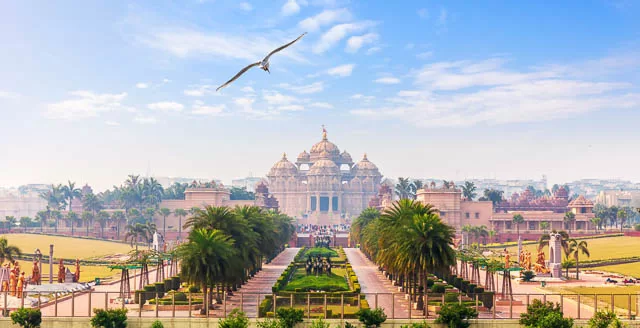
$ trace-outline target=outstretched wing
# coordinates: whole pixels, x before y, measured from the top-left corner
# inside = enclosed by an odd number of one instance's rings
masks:
[[[255,62],[257,63],[253,63],[247,66],[237,73],[235,76],[225,83],[217,88],[216,91],[217,91],[225,87],[237,79],[247,71],[251,68],[253,67],[261,64],[261,62]]]
[[[266,56],[263,60],[263,62],[264,62],[268,61],[271,56],[276,53],[288,47],[299,40],[300,39],[305,35],[308,33],[306,32],[302,34],[299,37],[292,41],[274,50]]]

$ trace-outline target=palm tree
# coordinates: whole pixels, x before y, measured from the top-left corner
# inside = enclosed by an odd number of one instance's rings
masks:
[[[104,238],[104,229],[106,226],[108,222],[111,217],[111,215],[107,212],[103,210],[97,213],[97,220],[100,226],[101,230],[101,238]]]
[[[202,210],[200,209],[202,208],[195,206],[189,209],[189,213],[192,215],[195,215]]]
[[[620,224],[620,231],[623,232],[623,226],[626,221],[627,217],[628,217],[627,212],[623,209],[619,209],[617,212],[617,217]]]
[[[477,196],[476,189],[477,189],[474,183],[469,181],[465,181],[464,185],[462,186],[462,190],[463,196],[466,200],[471,201]]]
[[[11,245],[8,244],[8,240],[4,237],[0,237],[0,263],[4,263],[7,259],[11,262],[13,262],[15,257],[16,258],[21,255],[21,251],[18,247]]]
[[[130,241],[131,247],[133,247],[135,242],[135,249],[137,254],[138,248],[138,243],[141,237],[147,242],[151,237],[153,233],[152,226],[147,224],[133,223],[135,224],[130,224],[126,226],[127,233],[125,235],[125,241]]]
[[[67,200],[68,198],[68,208],[70,212],[72,209],[72,203],[73,199],[80,199],[82,196],[81,189],[75,187],[75,182],[68,181],[68,184],[62,187],[62,193]]]
[[[136,208],[131,208],[127,210],[128,221],[130,222],[134,222],[141,223],[141,215],[140,211]]]
[[[66,216],[67,221],[70,222],[71,226],[72,237],[73,235],[74,237],[74,227],[79,218],[77,214],[78,213],[72,212],[74,211],[69,211]]]
[[[112,221],[113,220],[116,224],[116,232],[117,234],[116,239],[120,240],[119,239],[120,235],[120,226],[121,222],[125,221],[126,219],[125,213],[122,211],[116,211],[111,214]]]
[[[91,212],[87,211],[83,211],[82,215],[81,213],[81,218],[83,222],[84,225],[85,223],[86,231],[86,236],[89,236],[89,228],[90,226],[93,222],[94,218],[94,214]]]
[[[41,232],[42,234],[44,231],[44,226],[47,221],[47,218],[49,215],[50,210],[48,206],[47,205],[47,210],[43,211],[38,211],[36,215],[36,220],[38,220],[40,224]]]
[[[83,203],[83,210],[91,212],[94,216],[101,210],[103,209],[103,205],[99,198],[94,194],[93,193],[89,193],[85,195],[84,194]]]
[[[51,211],[50,216],[50,217],[54,219],[55,221],[54,231],[57,233],[59,224],[59,220],[62,219],[63,216],[61,212],[57,210],[53,211]]]
[[[545,234],[546,232],[546,231],[549,227],[550,226],[549,222],[545,221],[541,221],[543,222],[540,222],[540,229],[542,229]]]
[[[162,217],[163,215],[163,236],[166,236],[166,220],[167,216],[171,215],[171,210],[167,208],[161,208],[159,211],[159,213]]]
[[[145,220],[148,222],[154,222],[154,216],[156,213],[157,212],[155,208],[146,208],[144,211]]]
[[[15,217],[13,216],[6,216],[5,218],[7,226],[9,232],[11,232],[11,228],[15,225],[17,221]]]
[[[513,220],[512,218],[513,223],[516,225],[518,240],[520,237],[519,227],[521,223],[524,223],[524,219],[522,215],[518,213],[513,215]]]
[[[237,255],[234,246],[234,240],[220,230],[194,229],[189,236],[189,241],[179,246],[176,253],[181,260],[181,275],[190,283],[200,285],[204,294],[204,299],[207,305],[203,310],[204,314],[208,314],[209,305],[212,299],[213,286],[217,283],[222,281],[222,278],[228,275],[233,257]]]
[[[565,252],[566,253],[568,253],[568,248],[569,234],[565,231],[564,230],[560,231],[553,229],[551,233],[557,233],[561,235],[561,246]],[[549,245],[550,235],[549,233],[544,233],[546,234],[541,235],[538,242],[538,251],[542,250],[545,247]]]
[[[407,199],[411,197],[411,183],[409,178],[398,177],[398,182],[395,187],[395,192],[400,198],[401,199]]]
[[[493,238],[497,235],[497,231],[493,229],[492,229],[488,231],[488,234],[491,241],[494,242],[495,240],[495,238]]]
[[[602,219],[598,217],[593,217],[595,218],[591,218],[590,221],[594,226],[595,231],[597,232],[599,229],[600,225],[602,221]]]
[[[31,225],[32,221],[32,220],[30,217],[24,216],[20,218],[20,225],[23,229],[23,232],[26,232],[26,228]]]
[[[187,216],[188,214],[189,213],[185,210],[181,208],[179,208],[174,210],[174,215],[178,217],[179,218],[178,231],[179,232],[178,236],[178,240],[181,240],[182,238],[182,234],[181,236],[182,230],[182,222],[183,218]]]
[[[579,280],[579,253],[581,252],[588,257],[590,256],[590,255],[587,242],[583,240],[579,241],[575,240],[576,239],[571,239],[569,242],[569,248],[568,246],[569,251],[568,253],[573,255],[575,261],[576,269],[576,279]]]
[[[573,212],[569,211],[567,212],[566,212],[564,217],[563,220],[566,228],[567,226],[570,234],[571,232],[571,227],[573,222],[575,222],[575,215]]]

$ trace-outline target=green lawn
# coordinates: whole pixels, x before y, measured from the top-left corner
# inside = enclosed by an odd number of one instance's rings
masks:
[[[306,259],[310,256],[313,258],[318,256],[319,254],[322,258],[331,257],[339,257],[338,253],[334,250],[329,248],[313,247],[315,248],[310,248],[306,250],[303,256],[303,258],[306,262]]]
[[[627,310],[629,307],[629,295],[631,295],[631,309],[635,314],[637,301],[637,293],[640,292],[640,286],[610,286],[606,287],[567,287],[553,288],[562,293],[568,298],[575,300],[578,298],[569,294],[581,294],[581,303],[587,304],[593,306],[595,299],[594,295],[598,295],[598,309],[610,309],[612,297],[615,307]]]
[[[333,268],[330,275],[323,274],[318,276],[313,275],[307,275],[304,268],[298,268],[291,279],[282,290],[284,291],[295,292],[297,288],[302,292],[316,291],[318,290],[327,292],[350,291],[349,286],[345,277],[346,274],[345,269]]]
[[[604,266],[592,268],[585,268],[585,270],[591,270],[604,271],[609,272],[616,273],[627,276],[640,277],[640,262],[633,263],[629,263],[614,265]]]
[[[631,257],[640,255],[640,238],[636,237],[622,236],[617,237],[601,238],[586,240],[590,254],[590,258],[580,254],[580,261],[591,260],[599,260],[621,258]],[[535,245],[526,245],[522,247],[532,252],[532,254],[537,254],[537,244]],[[517,246],[507,247],[512,254],[517,253]],[[548,246],[545,250],[548,260]],[[597,270],[601,268],[593,268]]]
[[[69,237],[32,234],[6,234],[0,236],[7,238],[10,245],[14,245],[20,248],[23,253],[33,253],[36,248],[40,249],[42,253],[48,255],[50,243],[54,245],[54,258],[77,259],[99,259],[104,256],[118,254],[126,254],[133,249],[130,245],[123,243],[108,241],[85,239]]]

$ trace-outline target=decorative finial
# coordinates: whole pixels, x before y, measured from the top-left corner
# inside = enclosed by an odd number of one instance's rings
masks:
[[[323,140],[327,140],[327,133],[324,123],[322,126],[323,133],[322,134],[322,138]]]
[[[286,152],[283,153],[283,158],[281,159],[286,160],[287,159],[286,154]]]
[[[367,155],[365,152],[364,155],[363,160],[368,160]]]

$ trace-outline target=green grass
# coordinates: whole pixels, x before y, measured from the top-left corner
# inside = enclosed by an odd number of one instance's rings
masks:
[[[345,277],[345,269],[333,268],[330,275],[323,274],[318,276],[312,275],[307,275],[304,268],[298,268],[291,279],[282,290],[284,291],[295,292],[297,288],[300,292],[308,292],[312,290],[316,291],[317,290],[328,292],[349,291],[349,286]]]
[[[613,259],[637,256],[640,254],[640,238],[636,237],[620,236],[618,237],[602,238],[586,240],[591,256],[587,257],[580,253],[580,261]],[[532,254],[537,254],[537,244],[522,246],[532,252]],[[517,246],[513,246],[508,248],[513,255],[517,252]],[[545,249],[547,259],[549,258],[548,253],[548,246]],[[593,268],[598,270],[601,268]]]
[[[315,248],[311,248],[307,249],[302,257],[302,258],[305,262],[310,255],[313,258],[318,256],[319,254],[322,258],[331,257],[339,257],[338,253],[334,250],[329,248],[313,247]]]
[[[35,234],[8,234],[0,236],[7,238],[10,245],[14,245],[20,248],[23,253],[33,253],[36,248],[40,249],[42,253],[48,255],[50,243],[54,245],[54,258],[77,259],[98,259],[106,255],[121,254],[126,254],[133,249],[127,244],[108,241],[93,240],[69,237],[41,235]],[[79,235],[84,231],[76,231]]]
[[[567,297],[572,299],[577,300],[577,297],[568,295],[567,294],[581,294],[581,303],[593,306],[595,299],[594,295],[598,294],[598,309],[610,309],[612,296],[613,294],[613,304],[618,308],[628,310],[629,306],[629,295],[631,295],[631,309],[634,314],[636,310],[637,298],[637,293],[640,292],[640,286],[611,286],[607,287],[564,287],[553,289],[559,291]]]
[[[616,273],[627,276],[640,277],[640,262],[633,263],[629,263],[614,265],[604,266],[592,268],[586,268],[583,270],[591,270],[604,271],[609,272]]]

